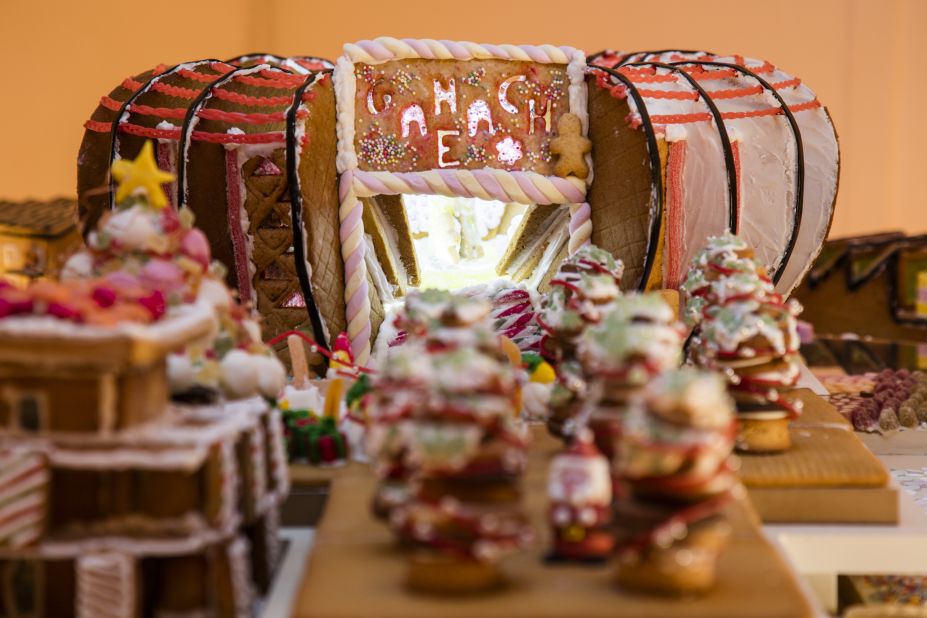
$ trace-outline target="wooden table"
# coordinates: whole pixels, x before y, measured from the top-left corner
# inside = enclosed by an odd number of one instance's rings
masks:
[[[547,460],[559,446],[540,427],[535,433],[525,481],[526,504],[540,540],[530,549],[504,562],[510,585],[497,593],[452,599],[411,593],[403,587],[404,559],[388,529],[370,516],[369,504],[376,482],[364,469],[348,467],[335,477],[326,511],[317,530],[315,542],[293,615],[308,618],[416,618],[420,617],[541,618],[612,618],[618,615],[641,617],[769,618],[812,616],[814,612],[790,569],[760,531],[758,519],[747,498],[733,502],[727,509],[735,532],[719,563],[719,582],[715,590],[702,598],[676,599],[639,595],[622,591],[613,584],[613,567],[547,566],[542,562],[549,538],[546,516],[546,488]]]
[[[767,523],[898,523],[898,494],[884,465],[870,451],[853,430],[852,425],[824,399],[808,390],[795,391],[804,403],[804,412],[790,426],[793,448],[778,454],[741,454],[739,473],[762,520]]]

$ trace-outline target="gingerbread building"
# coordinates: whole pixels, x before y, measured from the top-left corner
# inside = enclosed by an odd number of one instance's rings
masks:
[[[31,200],[19,202],[9,201],[0,201],[0,273],[7,278],[24,284],[31,280],[42,277],[53,277],[57,275],[66,257],[80,246],[81,240],[77,228],[76,199],[58,198],[44,201]]]
[[[164,360],[170,351],[209,334],[214,325],[210,309],[199,305],[188,306],[147,324],[127,322],[106,326],[70,322],[49,302],[47,314],[14,314],[0,319],[0,614],[7,616],[113,616],[186,615],[251,616],[257,596],[266,591],[278,552],[277,514],[288,485],[280,417],[261,398],[190,408],[169,406]]]
[[[927,334],[927,314],[920,310],[927,297],[921,277],[927,272],[927,235],[907,236],[898,231],[864,236],[833,239],[827,242],[805,281],[794,293],[805,309],[802,318],[812,323],[817,333],[838,336],[849,333],[897,341],[922,342]]]
[[[439,195],[528,205],[496,270],[541,285],[564,257],[590,240],[621,258],[627,266],[623,286],[638,289],[677,287],[690,258],[707,237],[729,229],[744,235],[773,274],[779,291],[791,292],[820,248],[832,217],[839,167],[836,135],[824,107],[802,82],[766,61],[701,52],[601,53],[588,58],[575,48],[551,46],[480,45],[466,42],[381,38],[348,45],[332,71],[320,63],[251,56],[224,62],[208,60],[158,68],[128,79],[103,99],[88,123],[79,158],[80,217],[89,227],[113,201],[91,190],[107,185],[106,171],[114,159],[134,156],[144,139],[159,139],[160,165],[177,173],[173,206],[191,206],[210,239],[214,255],[230,267],[229,281],[259,309],[269,336],[291,328],[310,330],[321,341],[347,330],[357,361],[366,362],[389,300],[419,283],[419,272],[405,200],[411,195]]]

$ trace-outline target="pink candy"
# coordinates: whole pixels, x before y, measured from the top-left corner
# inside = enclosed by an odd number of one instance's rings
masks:
[[[193,228],[188,231],[181,240],[181,249],[182,253],[207,268],[211,259],[211,250],[207,239],[204,233],[200,229]]]
[[[158,290],[154,290],[148,295],[139,299],[138,302],[142,306],[149,312],[154,320],[157,320],[163,316],[167,308],[166,301],[163,293]]]
[[[169,293],[184,286],[184,273],[177,265],[168,260],[157,258],[153,258],[141,270],[139,274],[140,281],[148,288],[155,290],[162,290]]]
[[[92,298],[99,306],[104,308],[112,306],[116,301],[117,297],[115,291],[110,288],[100,286],[94,289],[92,293]]]

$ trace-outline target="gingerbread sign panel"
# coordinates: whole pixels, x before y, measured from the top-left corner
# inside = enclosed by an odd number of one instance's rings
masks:
[[[495,60],[475,60],[464,63],[442,60],[409,59],[373,65],[361,63],[355,65],[355,148],[360,169],[372,171],[422,171],[441,168],[475,169],[489,167],[553,174],[550,144],[561,116],[569,111],[569,84],[565,65]]]

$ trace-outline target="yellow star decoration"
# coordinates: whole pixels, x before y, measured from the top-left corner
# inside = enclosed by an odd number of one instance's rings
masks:
[[[137,189],[141,189],[145,192],[152,207],[160,209],[167,205],[167,198],[162,188],[162,183],[172,182],[175,178],[173,174],[159,170],[155,159],[152,142],[146,141],[136,159],[132,161],[121,159],[114,162],[112,166],[113,177],[119,182],[115,198],[117,203],[134,193]]]

